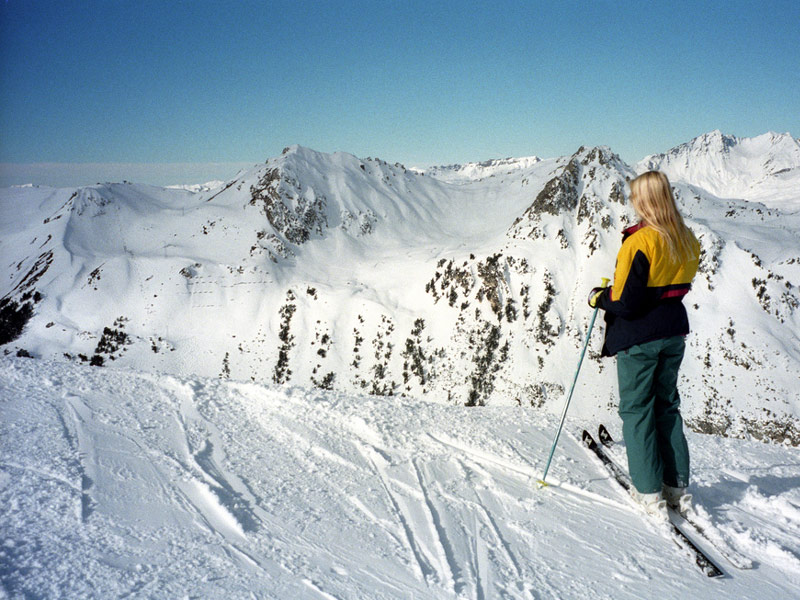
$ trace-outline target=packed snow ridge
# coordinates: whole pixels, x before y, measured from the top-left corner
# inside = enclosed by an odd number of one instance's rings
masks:
[[[15,598],[321,598],[448,599],[477,598],[699,598],[792,598],[800,587],[800,465],[797,448],[691,433],[694,496],[702,522],[744,570],[713,553],[726,577],[711,580],[616,487],[572,433],[589,422],[572,419],[551,467],[548,488],[537,488],[557,419],[527,406],[467,407],[212,378],[148,373],[123,369],[95,369],[65,362],[4,357],[0,363],[0,597]],[[624,462],[624,447],[615,448],[615,459]]]

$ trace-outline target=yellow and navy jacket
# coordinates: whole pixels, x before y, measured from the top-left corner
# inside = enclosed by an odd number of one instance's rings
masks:
[[[642,224],[624,230],[622,246],[617,257],[613,286],[605,290],[598,299],[596,305],[605,311],[606,335],[602,352],[603,356],[612,356],[635,345],[658,339],[689,334],[688,316],[681,300],[689,291],[699,263],[700,245],[696,238],[692,236],[692,259],[682,263],[671,258],[667,245],[657,231]]]

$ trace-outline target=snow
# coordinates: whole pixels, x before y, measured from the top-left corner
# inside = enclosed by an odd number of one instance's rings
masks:
[[[575,440],[581,429],[603,421],[618,434],[614,362],[599,358],[601,324],[595,330],[545,490],[537,487],[591,315],[584,293],[612,271],[621,228],[633,218],[621,191],[636,171],[606,148],[580,149],[573,157],[506,159],[413,172],[396,163],[294,147],[224,184],[159,188],[125,183],[76,188],[19,187],[0,190],[0,302],[32,303],[34,314],[19,336],[3,346],[0,369],[0,597],[586,598],[798,596],[800,577],[800,478],[800,408],[800,261],[796,139],[775,133],[743,140],[714,131],[649,162],[670,171],[682,212],[704,246],[701,267],[687,302],[692,327],[681,377],[682,412],[691,430],[693,491],[709,533],[753,568],[739,571],[717,555],[728,577],[710,582],[632,506]],[[490,386],[478,407],[463,406],[477,381]],[[487,349],[491,331],[500,332],[498,345],[493,363]],[[412,373],[409,342],[423,359]],[[105,360],[103,369],[88,368],[89,357]],[[740,439],[701,435],[710,430]]]
[[[637,164],[638,172],[651,169],[660,170],[666,173],[673,183],[681,182],[691,184],[722,198],[736,198],[760,202],[769,207],[795,212],[800,211],[800,141],[787,133],[770,132],[751,138],[738,138],[715,131],[702,135],[663,154],[648,156]]]
[[[752,561],[752,569],[739,570],[711,551],[727,576],[710,580],[617,489],[576,439],[582,426],[592,424],[570,417],[550,471],[548,488],[537,487],[557,421],[531,408],[505,406],[473,408],[199,377],[186,377],[9,357],[2,359],[0,376],[0,584],[6,597],[401,598],[635,598],[664,596],[700,598],[797,597],[800,583],[800,451],[795,448],[690,433],[696,504],[716,533],[731,549]]]
[[[166,189],[174,189],[190,191],[196,193],[214,191],[224,186],[226,182],[219,180],[214,180],[200,184],[183,184],[166,186]]]
[[[324,376],[334,374],[334,390],[357,394],[380,388],[395,393],[463,404],[472,392],[477,351],[491,327],[499,327],[509,356],[492,378],[494,388],[481,402],[540,404],[548,412],[558,412],[559,389],[566,388],[591,315],[584,292],[612,273],[622,226],[633,218],[628,204],[608,198],[636,172],[607,149],[582,149],[573,156],[554,159],[508,159],[471,164],[473,177],[450,178],[442,167],[435,176],[424,176],[378,159],[363,160],[346,153],[325,154],[295,145],[221,187],[202,192],[129,184],[68,188],[0,189],[0,294],[20,303],[36,291],[42,295],[22,335],[3,349],[14,354],[20,349],[42,358],[77,361],[94,357],[140,370],[212,377],[226,371],[239,380],[274,381],[280,351],[288,356],[286,380],[296,385],[318,385]],[[769,414],[778,422],[796,423],[800,410],[794,391],[800,366],[800,255],[796,242],[800,214],[742,199],[721,197],[680,180],[675,184],[688,222],[703,240],[704,268],[687,300],[693,329],[685,365],[692,387],[686,398],[685,414],[695,427],[723,427],[752,433]],[[613,414],[615,375],[598,357],[602,337],[595,334],[576,396],[580,413],[603,419]],[[569,190],[577,206],[550,212],[533,209],[541,193],[574,165],[578,173]],[[403,352],[418,319],[424,321],[425,382],[408,376]],[[128,339],[117,351],[97,353],[105,329],[123,330]],[[294,306],[285,349],[281,347],[281,309]],[[270,220],[265,213],[270,202],[285,209]],[[721,143],[706,150],[709,160],[727,147]],[[553,343],[533,341],[537,331]],[[497,290],[493,305],[486,290]],[[552,294],[542,283],[552,279]]]
[[[543,159],[532,156],[528,157],[496,159],[486,161],[442,166],[434,166],[423,168],[412,168],[414,172],[426,175],[452,184],[466,184],[486,178],[512,174],[516,171],[529,169]]]

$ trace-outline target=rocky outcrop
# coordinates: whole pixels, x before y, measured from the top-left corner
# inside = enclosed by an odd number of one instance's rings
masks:
[[[328,225],[325,215],[326,196],[318,195],[310,188],[303,193],[300,183],[276,167],[266,169],[256,184],[250,187],[250,205],[258,207],[267,218],[277,234],[291,244],[302,245],[314,235],[321,236]]]

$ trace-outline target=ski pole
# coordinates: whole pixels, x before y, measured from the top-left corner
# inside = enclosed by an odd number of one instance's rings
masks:
[[[585,340],[569,394],[565,403],[559,424],[542,477],[538,480],[539,486],[546,486],[547,484],[545,480],[562,430],[568,409],[575,387],[583,360],[590,338],[599,307],[595,306],[593,314]],[[609,282],[609,278],[602,278],[602,282],[601,287],[606,288]]]

